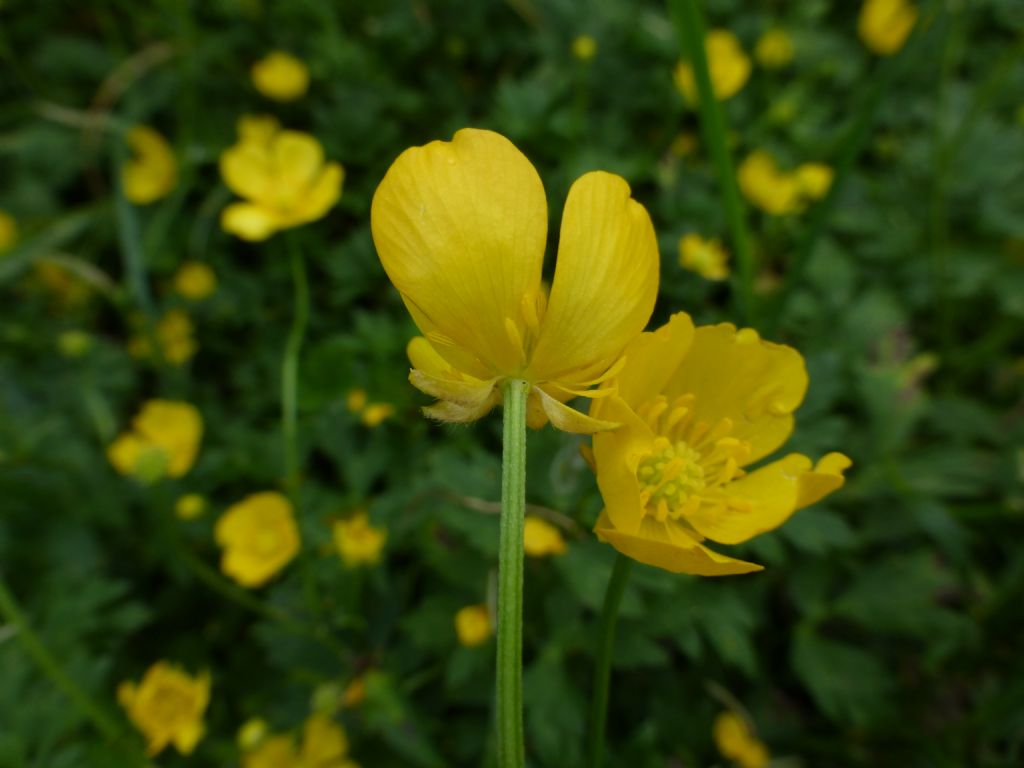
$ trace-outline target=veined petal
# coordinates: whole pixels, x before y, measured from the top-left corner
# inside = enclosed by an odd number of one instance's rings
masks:
[[[642,331],[650,317],[658,290],[659,252],[651,219],[643,206],[631,198],[629,185],[619,176],[597,170],[580,177],[570,189],[563,214],[555,274],[547,308],[529,370],[538,381],[569,378],[574,381],[589,380],[609,366],[633,338]]]
[[[622,371],[610,384],[617,387],[619,396],[628,404],[635,408],[660,394],[682,363],[690,349],[695,334],[692,319],[685,313],[681,312],[673,315],[666,324],[654,331],[642,333],[631,342],[624,352],[626,363]]]
[[[669,399],[685,394],[695,394],[694,413],[696,419],[712,425],[727,417],[734,423],[730,436],[751,442],[751,452],[745,463],[752,463],[769,454],[785,442],[793,430],[793,413],[803,400],[808,384],[808,379],[802,356],[794,348],[764,341],[751,329],[738,330],[731,323],[697,328],[688,354],[663,391]]]
[[[637,561],[675,573],[684,573],[703,576],[713,576],[743,574],[762,570],[763,566],[722,555],[704,546],[682,527],[672,523],[663,524],[647,519],[640,532],[633,534],[623,533],[612,526],[609,518],[603,514],[595,528],[597,535],[620,552]]]
[[[385,270],[406,301],[417,310],[413,317],[425,335],[438,332],[485,363],[494,374],[517,375],[524,365],[524,351],[509,332],[507,322],[525,339],[526,321],[522,312],[523,296],[539,289],[547,223],[547,208],[543,187],[535,168],[506,138],[489,131],[467,129],[457,132],[451,142],[437,142],[407,150],[394,162],[374,195],[371,216],[373,238]]]
[[[440,421],[461,423],[477,420],[501,401],[496,378],[482,380],[458,371],[439,355],[427,339],[416,336],[407,346],[407,354],[413,367],[409,375],[409,380],[417,389],[442,401],[423,409],[425,415]]]
[[[478,404],[487,398],[496,386],[497,379],[492,379],[485,381],[463,379],[448,377],[436,377],[414,368],[409,375],[409,381],[418,389],[424,393],[442,400],[464,405],[473,405]]]
[[[648,451],[655,437],[649,426],[644,422],[619,398],[615,397],[605,400],[595,401],[592,406],[592,415],[596,418],[618,422],[621,426],[616,430],[594,434],[593,449],[598,484],[606,506],[606,510],[616,529],[626,534],[633,534],[638,531],[644,516],[637,473],[639,457]]]
[[[500,402],[500,392],[494,387],[490,392],[489,396],[478,403],[468,404],[462,404],[444,400],[423,408],[422,413],[429,418],[446,423],[467,423],[475,421],[481,418]]]
[[[732,544],[744,542],[757,535],[780,526],[799,508],[800,487],[804,476],[811,470],[812,463],[808,457],[794,453],[743,476],[721,489],[722,498],[705,501],[696,512],[687,517],[687,521],[701,534],[719,543]]]
[[[554,427],[563,431],[578,434],[593,434],[615,429],[620,425],[616,422],[607,421],[586,415],[570,407],[549,394],[539,387],[534,387],[530,395],[531,400],[536,396],[539,404],[547,418]]]
[[[234,203],[229,205],[221,212],[221,227],[227,232],[249,241],[262,241],[274,234],[280,228],[280,220],[272,211],[255,204],[247,203]]]

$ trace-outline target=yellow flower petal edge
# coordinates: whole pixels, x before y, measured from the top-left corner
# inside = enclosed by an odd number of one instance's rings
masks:
[[[841,487],[851,460],[839,453],[829,453],[816,463],[801,454],[791,454],[747,473],[744,468],[780,447],[793,429],[793,415],[806,391],[807,379],[802,358],[794,349],[761,340],[755,332],[726,324],[694,328],[688,316],[680,312],[658,330],[641,335],[627,347],[621,372],[601,386],[614,392],[609,398],[594,399],[591,417],[617,421],[621,428],[594,435],[592,461],[606,507],[595,529],[600,538],[633,559],[671,571],[705,575],[744,573],[761,568],[714,552],[702,544],[707,539],[724,544],[737,544],[782,525],[795,511],[817,501]]]
[[[620,177],[600,171],[586,174],[571,187],[564,212],[554,279],[549,300],[540,281],[547,230],[547,204],[541,179],[526,157],[505,137],[487,130],[463,129],[449,142],[438,141],[406,150],[392,165],[374,195],[370,225],[381,262],[423,335],[409,345],[412,384],[440,401],[424,411],[440,421],[475,421],[501,402],[500,382],[517,377],[531,383],[527,422],[536,429],[549,421],[565,431],[590,433],[615,427],[614,422],[579,413],[564,403],[576,395],[595,396],[593,387],[615,372],[624,347],[646,326],[657,294],[659,255],[653,227],[645,208],[631,198],[628,184]]]

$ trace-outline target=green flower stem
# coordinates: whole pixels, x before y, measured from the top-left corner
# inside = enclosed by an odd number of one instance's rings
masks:
[[[745,221],[745,207],[737,185],[734,165],[728,145],[728,134],[721,105],[714,95],[704,44],[705,28],[697,0],[669,0],[669,6],[680,45],[692,66],[698,93],[700,123],[703,140],[709,148],[718,179],[723,206],[738,269],[734,283],[738,314],[744,323],[753,325],[756,321],[754,298],[755,263],[751,241]]]
[[[294,289],[294,316],[286,344],[282,367],[281,399],[282,405],[282,428],[284,443],[285,477],[287,487],[293,494],[299,486],[299,459],[297,425],[298,376],[300,355],[309,315],[309,289],[304,259],[295,238],[288,238],[288,246]]]
[[[610,674],[611,670],[618,613],[622,598],[633,568],[634,561],[626,556],[619,554],[615,562],[606,591],[601,619],[598,650],[594,671],[591,705],[589,740],[589,755],[588,768],[600,768],[603,762],[605,747],[605,732],[607,715]]]
[[[522,706],[522,662],[523,548],[525,509],[526,405],[530,385],[521,379],[506,380],[502,388],[504,412],[503,443],[502,504],[500,526],[497,622],[498,626],[496,683],[497,701],[498,768],[522,768],[525,763]]]
[[[115,720],[98,704],[87,695],[62,668],[32,629],[2,577],[0,577],[0,617],[14,629],[16,637],[43,674],[59,689],[63,692],[87,720],[91,722],[100,733],[113,744],[123,745],[125,738],[123,732]]]

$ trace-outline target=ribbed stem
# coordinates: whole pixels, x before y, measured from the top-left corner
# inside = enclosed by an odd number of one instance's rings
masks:
[[[525,763],[522,704],[522,622],[523,600],[523,545],[525,510],[526,406],[530,384],[521,380],[507,380],[502,388],[504,411],[503,444],[502,504],[499,547],[496,685],[497,702],[498,768],[522,768]]]
[[[633,567],[633,560],[619,553],[615,562],[606,591],[601,618],[598,652],[595,662],[591,704],[588,768],[600,768],[604,759],[605,747],[605,734],[608,704],[610,675],[612,664],[615,635],[620,604]]]

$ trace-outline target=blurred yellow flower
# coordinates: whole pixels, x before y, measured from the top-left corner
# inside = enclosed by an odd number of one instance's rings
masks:
[[[524,535],[524,550],[526,555],[539,558],[564,554],[567,548],[566,543],[559,529],[544,519],[533,515],[529,515],[525,518]]]
[[[746,198],[757,207],[773,215],[783,215],[797,213],[803,209],[802,187],[795,174],[787,173],[779,169],[774,159],[766,151],[756,150],[748,155],[741,163],[738,172],[738,182],[741,190]]]
[[[597,416],[622,423],[621,429],[594,436],[593,459],[605,506],[595,529],[599,537],[630,558],[674,572],[711,576],[761,571],[761,566],[719,554],[703,545],[705,539],[733,545],[780,526],[798,509],[813,503],[842,486],[849,458],[830,452],[816,464],[796,452],[747,473],[743,468],[772,454],[786,441],[794,427],[793,413],[804,397],[808,381],[803,359],[795,349],[762,341],[755,331],[724,324],[695,328],[686,313],[678,313],[661,329],[643,334],[624,352],[630,363],[605,387],[617,387],[617,395],[594,401]]]
[[[589,62],[596,56],[598,48],[597,42],[591,35],[580,35],[575,38],[572,43],[572,53],[575,58],[583,62]]]
[[[772,28],[764,33],[757,41],[754,55],[759,64],[766,69],[776,69],[783,68],[791,62],[794,56],[794,46],[791,38],[787,32],[780,28]]]
[[[210,698],[210,676],[205,672],[193,678],[177,666],[161,660],[149,668],[138,685],[129,681],[120,683],[117,693],[118,700],[135,726],[146,738],[148,756],[154,756],[171,744],[183,755],[191,754],[204,732],[203,717]]]
[[[465,606],[456,613],[454,621],[456,633],[459,641],[463,646],[472,647],[481,645],[487,642],[493,634],[493,628],[487,606],[484,604]]]
[[[177,176],[177,162],[172,149],[163,136],[150,127],[139,125],[129,130],[126,136],[126,140],[132,152],[132,156],[121,168],[121,178],[124,195],[131,202],[140,205],[150,204],[166,196],[176,186]]]
[[[679,242],[679,263],[683,268],[696,273],[709,280],[719,281],[728,278],[730,271],[728,264],[728,255],[718,240],[714,239],[705,239],[694,233],[690,233],[683,236]]]
[[[163,358],[173,365],[182,365],[194,356],[198,348],[193,335],[194,329],[191,319],[187,313],[178,309],[172,309],[165,313],[155,326],[154,334],[159,344]],[[152,353],[150,339],[142,332],[132,337],[129,343],[129,352],[134,356],[142,358],[150,357]]]
[[[521,378],[532,386],[526,410],[529,425],[537,429],[550,420],[558,428],[573,432],[589,432],[612,427],[569,408],[564,402],[578,395],[594,396],[588,389],[613,371],[625,346],[647,323],[658,290],[659,253],[653,227],[645,208],[631,198],[629,186],[619,176],[599,171],[585,174],[572,185],[563,212],[558,255],[550,298],[542,286],[541,276],[547,232],[547,204],[541,179],[532,165],[507,138],[487,130],[463,129],[451,140],[408,149],[394,162],[373,197],[371,220],[373,237],[382,263],[423,335],[410,341],[411,383],[441,401],[424,410],[427,416],[446,422],[468,422],[480,418],[501,401],[501,382]]]
[[[362,412],[361,419],[364,425],[372,428],[377,426],[394,415],[395,409],[393,405],[385,403],[369,403]]]
[[[268,727],[266,721],[260,718],[250,718],[239,729],[236,737],[236,741],[240,749],[244,751],[249,751],[255,749],[257,745],[261,743],[268,734]]]
[[[235,124],[239,143],[253,142],[260,143],[268,143],[281,129],[280,123],[273,115],[242,115]]]
[[[770,757],[766,746],[752,734],[746,721],[738,715],[729,710],[718,715],[713,726],[713,735],[717,748],[721,754],[743,768],[764,768],[768,764]]]
[[[309,74],[304,62],[292,55],[282,51],[273,51],[253,65],[251,74],[253,83],[259,92],[266,97],[281,102],[292,101],[301,97],[306,93],[309,83]]]
[[[868,49],[879,55],[888,56],[898,52],[904,45],[917,20],[918,13],[915,5],[905,0],[866,0],[861,8],[858,23],[858,34]]]
[[[194,493],[189,493],[179,497],[175,505],[175,513],[178,518],[184,520],[190,520],[195,519],[203,515],[207,508],[207,502],[204,496]]]
[[[344,171],[339,163],[325,161],[323,148],[317,139],[309,134],[290,130],[278,130],[276,123],[263,118],[247,118],[239,123],[240,141],[221,154],[220,169],[225,184],[245,201],[227,205],[221,216],[221,226],[226,231],[248,241],[261,241],[279,231],[311,222],[323,217],[341,196]]]
[[[342,726],[329,717],[319,714],[309,716],[303,726],[301,744],[297,748],[293,734],[283,734],[261,737],[252,748],[243,747],[242,768],[358,768],[347,757],[349,746],[347,735]]]
[[[206,263],[195,261],[190,261],[182,264],[175,275],[174,280],[174,289],[176,293],[189,300],[198,301],[206,298],[214,293],[217,287],[217,280],[213,269]]]
[[[153,482],[165,476],[177,478],[186,474],[194,464],[202,437],[203,421],[199,411],[189,403],[155,399],[146,402],[133,420],[131,430],[123,433],[108,447],[107,454],[109,461],[119,473],[137,477],[145,482]]]
[[[291,502],[282,494],[272,491],[252,494],[230,507],[216,523],[214,535],[217,543],[224,550],[221,561],[221,570],[242,586],[252,588],[262,586],[290,562],[300,550],[300,537]]]
[[[353,413],[361,413],[366,406],[368,399],[366,391],[359,388],[353,388],[347,393],[346,400],[346,405],[348,410]]]
[[[806,163],[797,167],[795,174],[802,193],[806,198],[816,200],[825,196],[831,187],[834,175],[833,169],[829,166],[821,163]]]
[[[383,528],[377,528],[370,525],[366,511],[360,511],[347,519],[338,521],[333,524],[333,536],[336,547],[344,563],[350,568],[362,565],[372,565],[379,562],[381,552],[386,542],[388,532]]]
[[[724,29],[715,29],[708,32],[705,38],[705,46],[713,92],[717,99],[723,101],[730,98],[741,90],[749,78],[751,68],[751,64],[738,39],[731,31]],[[674,74],[675,84],[690,106],[698,103],[698,93],[693,70],[688,61],[681,61],[677,64]]]
[[[57,345],[59,351],[62,356],[73,359],[82,357],[88,353],[92,348],[94,343],[94,338],[90,333],[80,330],[69,330],[63,332],[58,336]]]
[[[0,210],[0,254],[12,248],[17,241],[18,237],[18,228],[16,220],[9,214],[6,211]]]

